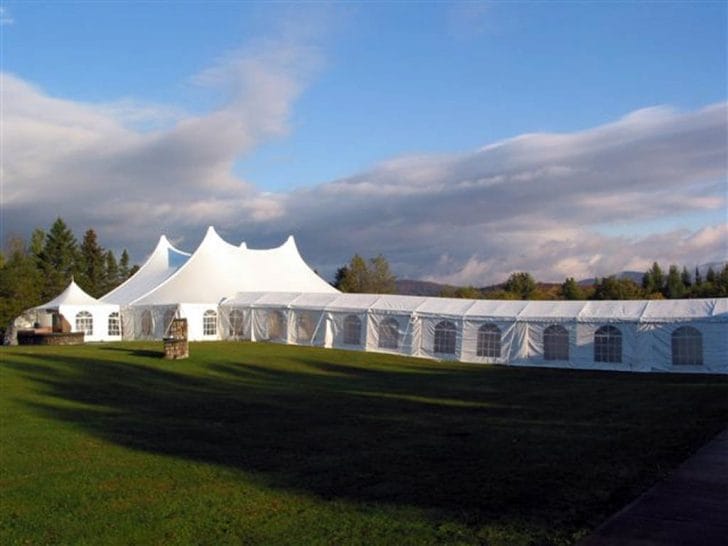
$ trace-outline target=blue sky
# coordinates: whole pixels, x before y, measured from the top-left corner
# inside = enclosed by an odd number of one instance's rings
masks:
[[[43,184],[30,168],[5,169],[5,231],[27,232],[29,221],[49,225],[54,205],[79,231],[93,224],[109,245],[131,246],[142,256],[162,229],[192,247],[208,223],[219,225],[227,236],[270,244],[284,237],[284,229],[297,233],[304,254],[326,272],[355,252],[385,253],[404,275],[478,284],[498,280],[510,270],[529,269],[556,280],[571,266],[574,275],[611,273],[611,268],[638,267],[655,259],[684,263],[725,259],[726,189],[725,132],[727,9],[724,2],[566,2],[376,3],[98,2],[2,2],[2,72],[12,79],[3,107],[9,126],[17,109],[25,126],[40,126],[49,151],[38,148],[33,157],[48,158],[48,172],[68,164],[77,176],[64,185],[84,191],[80,179],[93,186],[88,199],[110,200],[96,185],[108,182],[151,208],[127,230],[120,230],[121,220],[76,209],[71,203],[25,204],[12,188]],[[529,167],[534,188],[563,182],[533,175],[578,165],[586,187],[574,219],[557,228],[564,211],[552,209],[541,224],[512,225],[513,217],[529,217],[544,201],[533,188],[508,192],[485,182],[476,197],[468,192],[452,211],[460,217],[433,222],[427,208],[461,193],[464,182],[454,172],[496,177],[493,165],[504,161],[503,177],[522,171],[518,140],[532,134],[591,137],[623,122],[625,144],[637,137],[651,152],[675,134],[694,143],[696,152],[678,165],[671,147],[662,150],[672,165],[668,187],[685,192],[678,205],[655,184],[646,184],[640,195],[614,181],[620,173],[604,173],[575,155]],[[388,212],[376,222],[408,232],[400,238],[355,221],[343,241],[328,241],[321,225],[335,221],[321,196],[343,187],[341,210]],[[472,203],[488,201],[489,193],[503,200],[500,209],[515,209],[506,223],[489,225]],[[160,196],[147,190],[156,184],[180,189],[174,215],[150,206]],[[394,192],[412,199],[378,205],[357,181],[363,178],[374,194],[408,179],[410,185]],[[536,246],[554,245],[549,264],[538,251],[508,252],[530,234],[551,233]],[[665,166],[658,154],[648,153],[654,163],[623,172],[633,188]],[[612,183],[614,187],[605,200],[621,211],[612,218],[593,213],[587,194],[604,192]],[[170,172],[196,153],[195,181]],[[13,167],[14,136],[5,131],[4,160]],[[60,158],[53,136],[79,145]],[[104,155],[113,173],[87,161],[92,153]],[[82,108],[83,132],[66,116]],[[538,140],[535,156],[546,154],[556,144]],[[708,119],[689,133],[681,129],[703,116]],[[699,150],[714,150],[708,163],[696,159]],[[433,248],[431,233],[451,233]],[[216,204],[241,200],[237,221],[235,208]],[[478,169],[456,166],[483,160]],[[32,205],[34,214],[16,212]],[[639,208],[632,202],[657,201]],[[411,176],[426,167],[423,179]],[[493,229],[503,241],[493,244]],[[488,146],[504,151],[481,153]]]

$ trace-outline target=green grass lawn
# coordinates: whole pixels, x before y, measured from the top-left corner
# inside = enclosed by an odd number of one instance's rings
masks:
[[[8,544],[566,544],[572,543],[660,478],[726,426],[728,419],[728,377],[614,373],[514,368],[443,363],[367,353],[247,343],[192,343],[190,360],[161,360],[161,343],[120,343],[74,347],[21,347],[0,349],[0,544]]]

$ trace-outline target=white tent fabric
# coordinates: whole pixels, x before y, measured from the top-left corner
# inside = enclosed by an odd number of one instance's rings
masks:
[[[93,315],[94,331],[89,340],[111,339],[105,326],[111,313],[121,310],[124,339],[159,339],[165,336],[174,317],[187,318],[189,340],[249,340],[373,351],[475,363],[636,371],[728,373],[728,298],[651,301],[499,301],[368,294],[342,294],[323,281],[302,259],[291,236],[281,247],[265,250],[249,249],[244,242],[236,246],[226,242],[211,227],[195,252],[190,255],[171,246],[164,235],[137,274],[97,302],[72,283],[60,296],[36,310],[54,309],[65,314],[70,323],[82,309]]]
[[[49,328],[52,324],[52,313],[60,313],[70,325],[73,332],[85,331],[84,340],[89,341],[113,341],[121,339],[120,306],[103,302],[94,298],[81,289],[72,279],[65,290],[55,298],[48,302],[34,308],[36,315],[36,322],[41,326]],[[111,328],[113,321],[119,325],[119,329]]]
[[[669,371],[728,374],[728,299],[644,301],[495,301],[364,294],[317,295],[296,293],[240,293],[220,303],[220,314],[225,319],[242,325],[243,336],[222,336],[228,339],[274,340],[279,342],[396,353],[439,359],[449,359],[467,362],[630,371]],[[680,361],[674,356],[682,328],[694,328],[685,332],[697,335],[686,347],[691,351],[700,345],[695,361]],[[316,325],[311,337],[300,335],[301,323]],[[300,318],[303,312],[310,314],[304,321]]]
[[[161,235],[157,245],[151,254],[135,274],[119,286],[102,297],[100,301],[121,305],[128,305],[151,291],[168,278],[182,266],[190,256],[190,254],[177,249],[170,244],[165,235]]]
[[[301,257],[292,236],[280,247],[267,250],[256,250],[232,245],[224,241],[215,231],[213,227],[209,227],[206,235],[199,247],[179,269],[149,292],[129,303],[136,305],[165,305],[181,303],[198,304],[217,304],[224,298],[241,291],[251,290],[276,292],[289,291],[333,293],[337,291],[312,271]]]

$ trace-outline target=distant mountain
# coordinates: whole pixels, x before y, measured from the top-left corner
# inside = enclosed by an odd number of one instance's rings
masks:
[[[718,273],[728,264],[728,261],[719,261],[717,262],[712,262],[704,264],[699,265],[698,269],[701,275],[704,278],[711,266],[715,272]],[[691,271],[689,268],[689,270],[692,276],[694,273],[694,267]]]
[[[641,284],[644,272],[632,271],[623,271],[613,275],[619,279],[628,279],[633,281],[638,284]],[[592,286],[597,282],[597,278],[589,278],[578,281],[578,284],[582,286]],[[612,275],[607,275],[608,277]]]
[[[402,279],[396,279],[396,293],[403,295],[428,296],[439,296],[443,289],[452,287],[449,285],[426,281]]]
[[[459,288],[456,286],[428,281],[408,279],[398,279],[396,282],[396,293],[403,295],[428,296],[438,296],[446,289],[452,289]],[[641,286],[644,271],[631,271],[627,270],[614,274],[619,279],[629,279]],[[728,262],[728,261],[719,261],[699,265],[698,270],[704,279],[708,269],[712,267],[715,272],[719,273]],[[481,287],[478,289],[485,293],[503,288],[504,283]],[[538,283],[539,288],[543,290],[554,289],[561,285],[558,283],[542,283]],[[596,278],[589,278],[578,281],[578,284],[582,286],[593,286],[597,280]],[[691,275],[694,275],[695,267],[687,267]],[[660,264],[664,269],[666,275],[669,265]]]

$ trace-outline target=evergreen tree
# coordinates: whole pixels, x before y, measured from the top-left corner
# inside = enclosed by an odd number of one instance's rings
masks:
[[[624,300],[639,299],[641,295],[640,286],[630,279],[618,279],[614,276],[610,276],[597,281],[592,299],[597,300]]]
[[[715,271],[712,266],[710,267],[709,267],[707,272],[706,275],[706,282],[713,284],[715,283],[716,279],[716,275]]]
[[[120,259],[119,264],[119,276],[121,281],[123,281],[130,277],[129,260],[129,256],[127,250],[123,249]]]
[[[669,268],[664,294],[667,298],[674,299],[683,297],[686,288],[684,284],[678,268],[676,265],[671,265]]]
[[[702,283],[702,277],[701,275],[698,267],[696,267],[695,270],[694,280],[694,284],[696,287],[701,285]]]
[[[511,274],[505,284],[504,289],[522,299],[530,299],[536,288],[536,282],[530,274],[526,272],[518,272]]]
[[[644,274],[642,282],[642,287],[648,295],[658,292],[662,293],[664,288],[665,280],[664,273],[657,262],[653,262],[652,267]]]
[[[692,280],[689,272],[687,268],[684,266],[681,273],[681,279],[683,284],[686,288],[690,288],[692,284]]]
[[[359,293],[364,293],[369,291],[369,273],[366,262],[361,256],[355,254],[348,265],[342,279],[339,289],[344,292]]]
[[[106,293],[113,289],[120,284],[119,269],[115,256],[112,250],[108,250],[105,255],[105,283],[103,292]]]
[[[561,285],[560,290],[560,294],[564,299],[569,300],[583,300],[585,297],[584,291],[582,289],[573,277],[568,277]]]
[[[8,324],[22,312],[27,309],[42,303],[41,292],[41,273],[37,268],[35,258],[28,252],[22,239],[14,237],[9,240],[7,258],[0,271],[0,329],[4,329]]]
[[[42,291],[42,299],[49,299],[56,296],[63,290],[74,275],[78,273],[78,247],[76,239],[63,220],[59,216],[52,226],[45,239],[39,259],[40,264],[45,280]]]
[[[32,233],[29,248],[30,253],[35,260],[39,267],[41,267],[41,257],[46,239],[46,235],[44,230],[40,228],[36,228]]]
[[[104,250],[98,243],[96,234],[93,229],[89,229],[85,232],[81,248],[81,274],[78,280],[79,285],[90,295],[97,298],[104,293],[106,286],[106,281],[105,277],[106,269],[106,258]]]
[[[715,284],[716,286],[716,297],[728,297],[728,264],[725,264],[718,277]]]
[[[369,284],[368,291],[372,293],[389,294],[394,293],[396,289],[396,277],[391,273],[388,261],[381,254],[370,260],[369,279]]]
[[[348,265],[342,267],[337,270],[335,285],[340,291],[355,293],[392,293],[396,290],[395,279],[390,270],[387,260],[381,255],[367,261],[359,255],[355,254]]]

